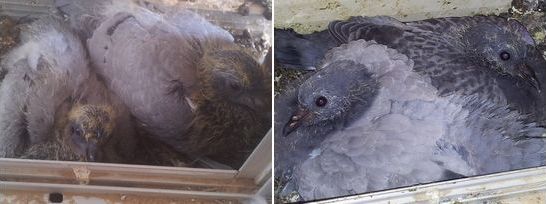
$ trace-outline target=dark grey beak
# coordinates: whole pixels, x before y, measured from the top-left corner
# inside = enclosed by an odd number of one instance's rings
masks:
[[[86,153],[85,157],[86,161],[91,162],[96,162],[97,160],[98,151],[97,144],[93,142],[89,142],[87,145],[86,149]]]
[[[301,126],[302,122],[308,117],[310,112],[307,109],[303,108],[299,108],[297,112],[293,115],[292,115],[290,119],[285,125],[283,129],[283,136],[287,136]]]

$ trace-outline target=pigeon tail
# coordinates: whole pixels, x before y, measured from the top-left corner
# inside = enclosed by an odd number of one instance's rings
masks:
[[[275,29],[275,61],[286,68],[309,70],[315,70],[320,63],[327,51],[333,47],[338,46],[336,42],[328,32],[329,31],[323,31],[314,33],[307,35],[301,35],[290,29]]]

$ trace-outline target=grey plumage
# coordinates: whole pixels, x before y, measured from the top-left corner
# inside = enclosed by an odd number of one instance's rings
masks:
[[[52,19],[44,19],[33,23],[27,32],[21,34],[21,45],[5,56],[2,61],[4,67],[8,72],[2,82],[0,104],[2,119],[0,123],[3,132],[1,144],[5,144],[1,152],[3,157],[11,157],[15,155],[15,148],[22,143],[23,135],[28,134],[28,143],[33,144],[44,141],[44,135],[48,135],[50,130],[54,123],[55,107],[72,94],[72,90],[65,87],[78,87],[89,75],[84,50],[76,36],[71,35],[69,31],[57,21]],[[25,125],[30,130],[26,133]]]
[[[129,138],[133,136],[132,132],[124,132],[132,129],[128,113],[124,107],[101,83],[90,69],[87,58],[87,54],[79,38],[62,21],[55,17],[44,17],[33,22],[21,34],[21,44],[2,58],[2,66],[6,68],[7,73],[0,86],[0,157],[16,157],[25,154],[26,149],[49,143],[59,142],[59,146],[66,147],[67,152],[76,155],[70,158],[82,160],[87,156],[92,159],[96,159],[91,150],[81,149],[86,147],[75,147],[72,139],[77,139],[71,130],[82,125],[90,124],[95,126],[92,131],[108,131],[100,140],[106,141],[107,145],[118,144],[122,139],[125,146],[120,149],[113,149],[130,155],[134,145]],[[98,118],[91,114],[84,111],[83,106],[93,107],[97,106],[115,109],[115,118],[110,118],[110,113],[105,113],[108,118]],[[81,121],[73,121],[78,117],[82,117],[92,120],[85,123]],[[55,157],[52,155],[35,155],[39,157]],[[86,140],[99,136],[95,134],[84,139]],[[101,144],[96,151],[102,151]],[[113,127],[103,127],[113,123]],[[84,134],[79,139],[83,141]],[[100,121],[107,120],[106,124]]]
[[[462,17],[442,18],[402,23],[393,18],[387,17],[353,17],[346,21],[335,21],[330,24],[328,30],[309,35],[299,35],[287,30],[275,30],[276,41],[283,41],[276,48],[276,59],[279,63],[293,66],[314,67],[328,50],[341,44],[360,39],[372,40],[397,50],[406,55],[415,62],[414,70],[424,76],[430,77],[432,84],[444,95],[455,93],[462,93],[466,95],[471,95],[475,94],[492,102],[500,104],[508,103],[510,107],[518,110],[522,113],[533,115],[532,119],[544,124],[545,116],[545,93],[543,85],[546,81],[546,64],[540,52],[536,50],[534,42],[525,27],[515,20],[492,16],[476,16],[472,17]]]
[[[91,59],[96,66],[99,73],[104,76],[110,89],[117,93],[130,108],[135,116],[146,125],[146,129],[155,135],[159,135],[169,138],[181,136],[191,121],[192,109],[186,98],[196,84],[196,70],[189,69],[185,70],[177,67],[191,67],[195,60],[199,57],[199,53],[195,52],[197,48],[193,42],[176,37],[179,29],[170,24],[162,23],[162,17],[143,8],[129,6],[128,11],[113,12],[115,16],[109,18],[94,32],[93,36],[88,42]],[[165,97],[172,88],[183,89],[181,97],[175,94]],[[176,49],[168,49],[172,45],[176,45]],[[135,17],[131,12],[136,12]],[[198,26],[187,26],[190,28]],[[158,62],[154,60],[163,60]],[[138,24],[143,21],[142,25]]]
[[[544,143],[542,139],[532,139],[528,137],[540,137],[545,131],[534,123],[528,123],[526,116],[483,98],[477,94],[454,93],[441,96],[440,90],[431,84],[431,79],[414,72],[413,61],[406,56],[377,43],[357,40],[333,49],[326,55],[321,68],[292,92],[276,99],[277,109],[275,113],[275,160],[277,176],[284,170],[292,173],[288,186],[294,186],[302,197],[307,200],[338,196],[443,180],[542,165],[544,161]],[[326,105],[317,99],[322,97],[327,99]],[[287,98],[293,102],[283,102]],[[289,131],[282,132],[283,127]]]
[[[232,164],[238,166],[266,132],[271,119],[266,118],[270,113],[270,94],[267,69],[262,67],[248,54],[233,42],[233,37],[226,31],[210,23],[197,14],[187,10],[176,8],[172,9],[158,8],[150,4],[139,4],[129,1],[96,1],[100,6],[91,6],[98,9],[86,9],[87,14],[68,14],[68,16],[92,16],[93,23],[80,22],[77,26],[96,25],[94,29],[85,28],[80,30],[94,30],[87,42],[92,63],[96,66],[99,74],[104,78],[109,89],[116,93],[142,125],[144,129],[156,138],[172,146],[178,151],[196,156],[206,156],[215,155],[224,160],[240,160]],[[72,1],[73,7],[78,7],[80,1]],[[70,13],[70,9],[59,7],[64,11]],[[226,142],[233,145],[227,147]]]

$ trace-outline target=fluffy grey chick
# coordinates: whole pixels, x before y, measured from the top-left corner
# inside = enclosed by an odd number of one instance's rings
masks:
[[[153,11],[130,1],[102,1],[94,6],[99,9],[83,11],[94,17],[94,23],[80,23],[80,25],[98,24],[87,42],[92,63],[96,66],[99,73],[106,80],[108,88],[117,94],[148,132],[157,138],[181,152],[197,156],[216,155],[223,161],[237,158],[238,162],[229,162],[228,165],[239,166],[269,128],[270,120],[270,76],[267,68],[263,68],[246,52],[233,42],[233,37],[226,31],[210,23],[195,13],[182,9],[176,9],[161,11]],[[59,8],[68,12],[67,6]],[[76,13],[69,16],[81,16]],[[76,6],[79,1],[72,1]]]
[[[481,97],[500,104],[507,103],[513,108],[518,110],[522,113],[532,115],[531,119],[542,123],[546,118],[545,108],[546,92],[543,85],[546,81],[546,63],[526,28],[517,21],[494,16],[475,16],[432,19],[403,23],[389,17],[353,17],[346,21],[335,21],[330,23],[328,30],[308,35],[300,35],[289,30],[275,30],[275,58],[279,63],[299,67],[313,68],[318,64],[328,50],[341,44],[360,39],[372,40],[397,50],[407,56],[415,62],[414,70],[424,76],[430,77],[432,84],[444,95],[457,92],[467,95],[477,94]]]
[[[45,17],[32,23],[21,34],[21,45],[6,55],[2,61],[3,67],[7,68],[7,73],[0,87],[0,157],[17,157],[24,153],[26,158],[63,159],[90,161],[103,161],[103,147],[120,141],[132,134],[119,136],[125,128],[131,129],[126,123],[130,121],[128,113],[119,102],[115,102],[110,93],[96,78],[95,74],[90,72],[86,53],[79,38],[66,26],[58,19],[51,17]],[[124,141],[124,145],[119,150],[130,155],[132,145],[130,141]],[[55,147],[47,149],[45,143]],[[58,156],[48,153],[61,152]],[[28,147],[33,150],[24,152]],[[40,151],[39,145],[43,147]],[[115,133],[116,137],[112,138]]]
[[[359,40],[334,48],[327,54],[321,69],[308,78],[286,98],[293,100],[275,113],[275,128],[282,126],[275,134],[275,160],[277,175],[284,170],[292,174],[287,186],[294,187],[305,200],[309,200],[360,193],[416,184],[542,165],[544,161],[544,143],[542,139],[530,139],[539,136],[545,131],[535,125],[523,122],[525,118],[516,111],[512,111],[473,95],[454,94],[442,96],[437,88],[430,84],[430,79],[412,71],[413,63],[408,57],[377,43]],[[293,113],[282,111],[286,108]]]

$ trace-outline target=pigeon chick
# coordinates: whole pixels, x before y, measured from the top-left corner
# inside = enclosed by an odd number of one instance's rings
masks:
[[[0,157],[15,157],[94,161],[107,161],[103,146],[115,146],[121,148],[112,151],[120,151],[130,155],[133,145],[126,139],[132,136],[131,131],[130,115],[119,100],[112,95],[90,70],[88,64],[87,55],[79,38],[65,25],[58,19],[54,17],[47,17],[37,20],[28,26],[21,34],[22,44],[6,55],[2,61],[3,67],[7,67],[7,73],[0,87],[0,140]],[[122,139],[124,147],[118,145]]]
[[[546,118],[545,107],[545,93],[543,85],[546,79],[546,64],[540,52],[535,48],[535,44],[526,28],[515,20],[492,16],[457,17],[432,19],[402,23],[393,18],[384,17],[353,17],[346,21],[334,21],[329,24],[328,30],[308,35],[300,35],[290,30],[275,30],[276,52],[275,59],[281,64],[309,69],[313,69],[328,50],[341,44],[360,39],[372,40],[397,50],[407,56],[415,62],[414,70],[424,76],[430,77],[433,85],[439,90],[442,95],[458,92],[468,95],[477,94],[482,97],[499,104],[506,104],[524,114],[534,115],[530,119],[543,123]]]
[[[87,41],[92,63],[96,66],[99,74],[104,78],[109,89],[118,95],[147,132],[180,152],[189,154],[197,157],[215,155],[226,157],[220,160],[240,158],[236,163],[230,161],[228,165],[239,166],[252,150],[259,140],[266,132],[270,123],[270,87],[269,83],[270,74],[239,46],[233,42],[233,37],[226,31],[210,23],[200,16],[190,11],[179,8],[157,12],[147,9],[149,5],[141,5],[128,1],[96,1],[95,9],[79,10],[79,0],[64,5],[59,3],[59,9],[72,18],[84,20],[76,25],[82,32],[94,30]],[[97,25],[90,29],[85,25]]]
[[[111,106],[91,105],[75,105],[67,114],[65,111],[64,115],[58,114],[59,119],[55,127],[55,137],[44,143],[31,146],[23,155],[21,158],[32,159],[55,160],[76,161],[104,161],[104,156],[103,147],[110,141],[115,124],[114,125],[115,118],[114,111]]]
[[[136,134],[134,126],[127,109],[120,104],[115,105],[111,104],[81,104],[74,102],[75,104],[66,103],[62,105],[56,116],[57,120],[53,131],[54,137],[43,143],[30,146],[20,158],[32,159],[53,160],[76,161],[106,162],[113,163],[132,163],[136,144],[135,139]],[[70,109],[66,109],[71,105]]]
[[[430,79],[413,72],[413,61],[406,56],[381,44],[357,40],[330,50],[317,72],[313,73],[294,89],[276,98],[275,125],[275,155],[276,175],[284,176],[280,180],[288,179],[286,187],[295,190],[306,200],[327,198],[450,179],[544,165],[544,141],[532,137],[540,137],[545,131],[534,123],[525,123],[526,116],[475,95],[455,93],[443,97],[437,88],[430,83]],[[290,189],[279,192],[291,193]]]

